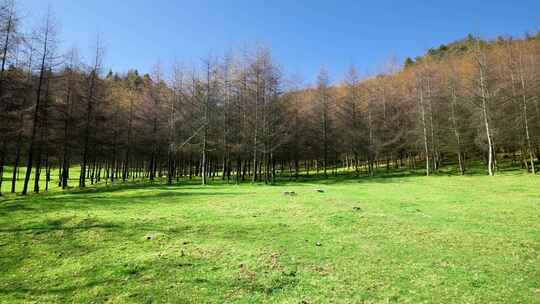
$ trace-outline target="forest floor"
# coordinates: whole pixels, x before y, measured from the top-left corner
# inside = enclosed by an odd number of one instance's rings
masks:
[[[540,177],[516,172],[508,172],[496,177],[477,175],[463,177],[444,175],[429,177],[396,174],[372,178],[331,178],[327,180],[307,180],[297,183],[282,182],[274,186],[244,184],[239,186],[216,184],[204,187],[191,182],[173,186],[140,184],[101,186],[85,191],[59,192],[28,196],[8,195],[0,199],[0,303],[363,303],[422,303],[540,303]]]

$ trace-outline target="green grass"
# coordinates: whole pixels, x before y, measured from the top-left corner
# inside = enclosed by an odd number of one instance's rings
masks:
[[[540,303],[540,177],[510,172],[493,178],[479,175],[461,177],[444,175],[431,177],[399,175],[374,178],[314,180],[274,186],[252,185],[212,185],[204,187],[187,183],[170,187],[162,185],[125,185],[99,186],[86,191],[60,192],[24,197],[9,195],[0,199],[0,303],[360,303],[423,303]],[[297,196],[285,196],[284,191],[295,191]]]

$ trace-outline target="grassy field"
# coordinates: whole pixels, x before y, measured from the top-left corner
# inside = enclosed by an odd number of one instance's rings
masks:
[[[387,176],[374,178],[314,180],[273,186],[255,185],[212,185],[204,187],[187,183],[170,187],[163,185],[115,185],[65,193],[55,190],[47,194],[24,197],[9,195],[0,199],[0,303],[389,303],[540,303],[540,177],[509,172],[493,178],[485,176]],[[284,195],[293,190],[297,195]]]

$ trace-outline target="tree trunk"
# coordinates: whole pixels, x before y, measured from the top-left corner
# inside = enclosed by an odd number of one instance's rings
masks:
[[[456,139],[457,149],[458,163],[461,176],[465,174],[465,172],[464,159],[462,158],[461,145],[461,138],[459,130],[457,125],[456,112],[455,114],[456,101],[457,97],[454,88],[451,88],[452,92],[451,111],[451,117],[452,125]]]
[[[424,150],[426,163],[426,175],[429,176],[430,174],[430,155],[428,142],[428,138],[426,122],[426,118],[424,100],[424,96],[422,84],[421,82],[418,87],[419,91],[419,101],[421,112],[421,117],[423,133]]]

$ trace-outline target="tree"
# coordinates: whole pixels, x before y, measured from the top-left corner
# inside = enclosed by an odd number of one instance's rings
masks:
[[[43,96],[44,87],[47,81],[47,73],[52,65],[51,61],[54,57],[55,44],[56,42],[55,37],[56,31],[50,10],[47,13],[43,26],[35,33],[34,41],[41,47],[39,71],[39,77],[36,89],[36,101],[34,107],[30,140],[30,145],[28,151],[26,171],[22,194],[26,195],[28,191],[28,184],[31,176],[33,161],[34,150],[36,145],[36,138],[39,126],[40,120],[41,104]],[[38,157],[42,157],[39,154]]]
[[[95,122],[94,112],[95,104],[97,101],[97,92],[99,84],[99,75],[102,65],[103,50],[100,39],[98,36],[96,43],[93,64],[90,68],[85,82],[86,92],[85,96],[86,104],[86,108],[83,139],[83,150],[81,168],[79,182],[79,186],[82,188],[86,187],[86,178],[90,153],[91,135],[93,127],[95,131],[95,125],[92,124]]]
[[[346,91],[344,99],[340,112],[343,123],[343,127],[345,135],[344,141],[348,143],[350,152],[354,159],[354,167],[356,174],[359,174],[359,164],[360,152],[363,150],[362,145],[364,144],[362,136],[363,130],[361,116],[362,115],[360,106],[361,100],[360,85],[360,81],[357,70],[354,66],[351,66],[345,77],[344,87]]]
[[[484,46],[479,40],[473,56],[478,73],[476,82],[480,97],[480,107],[482,112],[482,116],[488,148],[488,172],[491,177],[495,174],[494,156],[495,152],[493,140],[493,135],[490,122],[490,104],[493,97],[490,91],[489,66],[488,67],[487,51]]]
[[[0,4],[0,39],[2,39],[2,44],[0,45],[1,51],[0,78],[0,111],[3,113],[7,112],[9,108],[6,104],[6,64],[7,64],[12,51],[17,46],[17,28],[19,20],[16,13],[14,0],[7,0]],[[8,126],[4,126],[2,122],[6,120],[6,117],[1,117],[0,128],[0,197],[2,193],[1,189],[3,180],[4,166],[7,150],[6,152]]]
[[[333,109],[329,86],[329,79],[328,74],[324,67],[320,69],[317,79],[316,100],[316,111],[319,118],[320,137],[322,145],[323,169],[324,176],[327,177],[328,159],[331,145],[330,138],[332,113]]]
[[[69,174],[71,163],[72,138],[73,136],[72,130],[75,122],[74,112],[75,100],[78,94],[77,89],[78,89],[77,82],[78,57],[76,49],[72,49],[68,55],[68,63],[64,71],[64,79],[65,83],[64,88],[65,89],[64,102],[59,109],[63,115],[63,140],[62,162],[61,171],[60,186],[64,189],[68,188]]]

